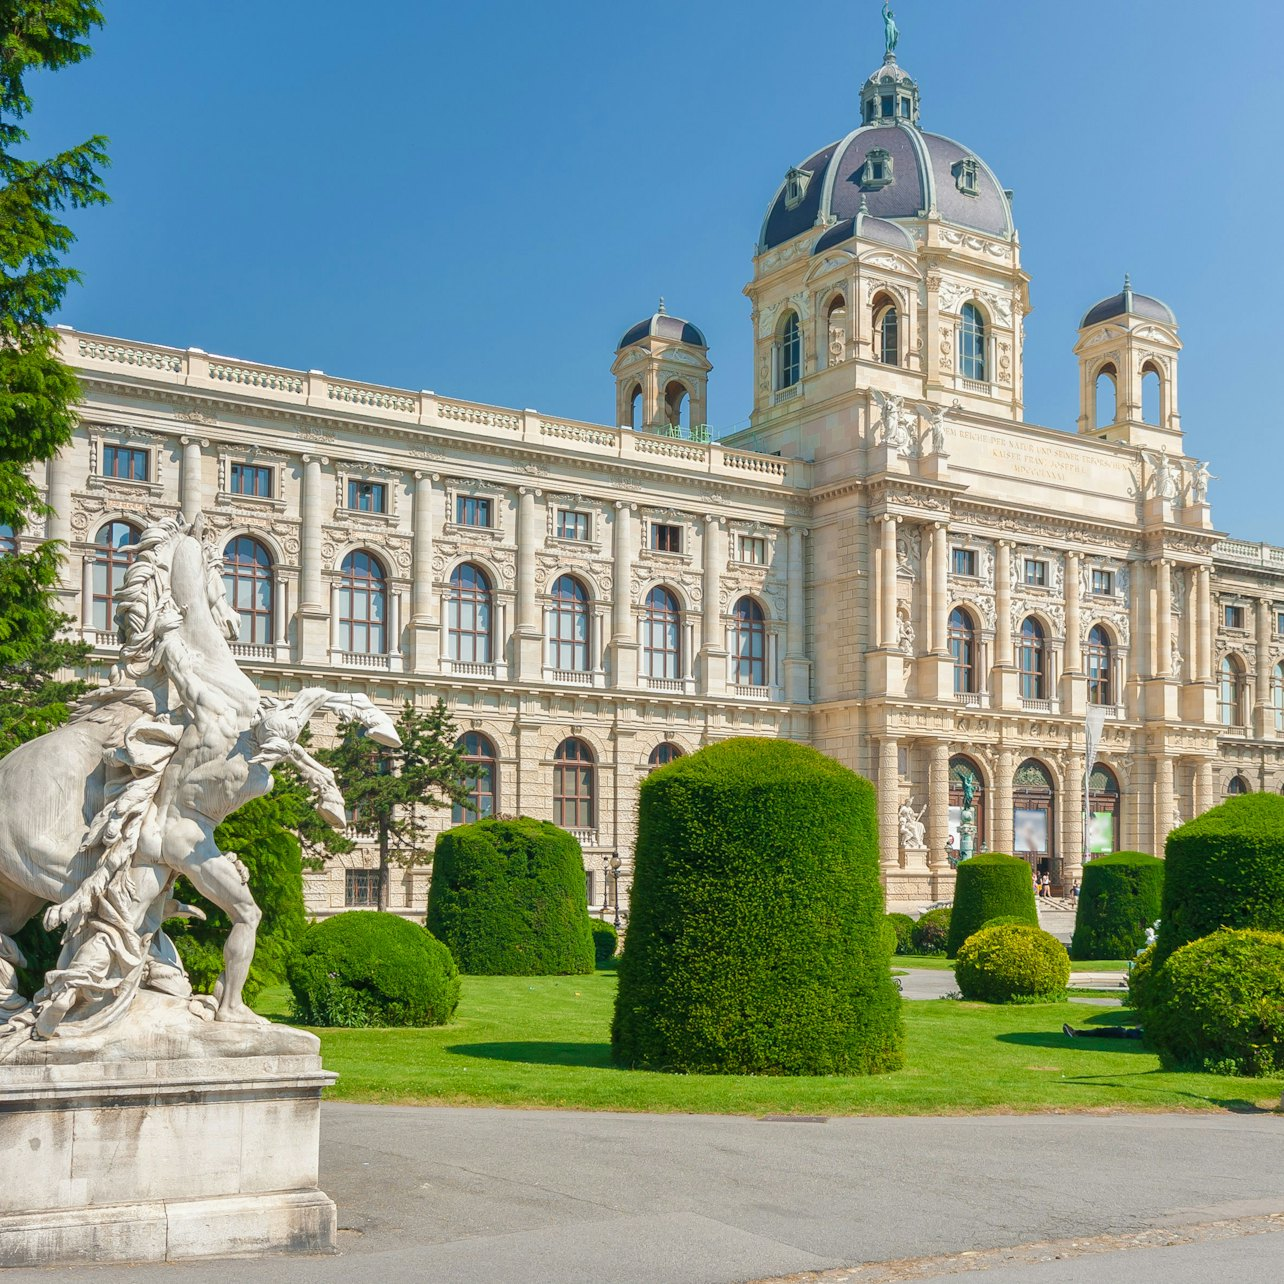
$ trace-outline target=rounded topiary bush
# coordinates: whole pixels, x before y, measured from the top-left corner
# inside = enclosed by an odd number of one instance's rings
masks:
[[[1012,917],[1037,928],[1038,919],[1029,864],[1019,857],[986,852],[960,862],[957,867],[953,910],[946,952],[953,958],[965,940],[995,917]]]
[[[932,956],[945,954],[951,926],[952,911],[948,906],[924,912],[915,923],[912,933],[912,952],[917,955]]]
[[[420,925],[388,912],[350,911],[307,926],[287,966],[287,978],[292,992],[296,1019],[313,1026],[427,1026],[444,1024],[454,1015],[462,988],[457,967],[447,948]]]
[[[1141,852],[1120,852],[1094,858],[1084,866],[1070,954],[1075,959],[1130,959],[1145,943],[1145,930],[1160,917],[1165,869],[1164,861]]]
[[[886,921],[891,925],[896,937],[895,954],[900,955],[910,955],[913,951],[913,933],[915,922],[911,916],[903,913],[889,913],[886,917]]]
[[[618,948],[618,934],[613,924],[595,919],[590,922],[595,956],[595,965],[599,968],[608,966],[615,958]]]
[[[651,773],[642,784],[630,923],[621,958],[612,1039],[614,1056],[624,1065],[660,1070],[712,1073],[851,1074],[891,1071],[904,1063],[900,1005],[883,942],[883,909],[874,790],[869,783],[818,751],[787,741],[740,738],[721,742]]]
[[[1130,964],[1127,976],[1128,999],[1127,1006],[1142,1014],[1148,1009],[1151,983],[1154,972],[1155,945],[1151,944],[1141,951]]]
[[[1166,866],[1157,954],[1161,961],[1184,944],[1213,933],[1222,927],[1284,931],[1284,797],[1263,792],[1232,798],[1171,832],[1166,843]]]
[[[1284,933],[1225,929],[1184,945],[1159,964],[1143,991],[1144,1003],[1141,1012],[1146,1037],[1166,1068],[1207,1071],[1246,1076],[1271,1075],[1284,1070]]]
[[[478,975],[543,975],[592,973],[596,953],[587,908],[585,875],[580,845],[573,835],[549,822],[522,817],[514,820],[487,819],[446,830],[436,841],[427,915],[427,928],[450,949],[462,973]]]
[[[982,928],[963,942],[956,955],[955,974],[961,993],[965,999],[994,1003],[1004,1003],[1026,999],[1054,1000],[1064,996],[1070,973],[1070,961],[1065,947],[1051,934],[1026,924],[1006,924]]]

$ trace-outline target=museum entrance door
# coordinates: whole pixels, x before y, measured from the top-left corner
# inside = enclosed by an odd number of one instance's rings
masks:
[[[1054,894],[1061,894],[1060,862],[1055,858],[1055,791],[1052,777],[1045,767],[1035,759],[1028,759],[1016,769],[1013,781],[1013,821],[1014,853],[1026,860],[1036,874],[1048,873]]]

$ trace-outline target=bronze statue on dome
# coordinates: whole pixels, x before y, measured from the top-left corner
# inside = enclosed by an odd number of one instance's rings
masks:
[[[899,39],[899,30],[894,18],[894,14],[890,7],[889,0],[885,0],[883,7],[883,17],[885,26],[886,56],[890,58],[894,57]]]

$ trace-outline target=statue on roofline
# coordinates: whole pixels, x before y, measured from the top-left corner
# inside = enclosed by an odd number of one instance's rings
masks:
[[[899,40],[899,30],[894,18],[894,14],[890,7],[889,0],[885,0],[883,7],[883,16],[885,28],[886,55],[890,57],[894,56]]]

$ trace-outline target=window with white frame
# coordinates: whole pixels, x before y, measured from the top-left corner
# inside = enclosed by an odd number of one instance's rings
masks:
[[[969,302],[962,309],[959,330],[959,369],[963,378],[984,383],[988,378],[987,335],[985,319],[979,307]]]
[[[1226,628],[1234,630],[1243,630],[1245,626],[1245,609],[1243,605],[1227,603],[1223,607],[1223,621]]]
[[[767,540],[764,536],[748,535],[742,535],[737,536],[737,560],[742,563],[753,565],[765,565],[767,561]]]
[[[653,522],[650,528],[650,547],[652,551],[671,553],[682,553],[682,526],[674,524]]]
[[[588,513],[569,509],[559,508],[556,513],[555,534],[557,539],[580,542],[587,542],[590,538],[590,519]]]
[[[951,551],[951,569],[953,574],[968,577],[976,577],[978,564],[977,550],[957,547]]]
[[[102,448],[101,471],[102,476],[121,480],[147,482],[150,476],[150,453],[147,449],[106,443]]]
[[[679,604],[674,594],[665,587],[655,587],[647,595],[643,620],[643,648],[644,670],[648,678],[673,680],[682,677],[681,633],[682,619]]]
[[[1046,587],[1048,583],[1048,565],[1046,561],[1026,558],[1024,562],[1024,582],[1026,586],[1035,587]]]
[[[1091,591],[1094,595],[1103,596],[1114,596],[1114,571],[1100,568],[1093,568],[1091,572]]]

